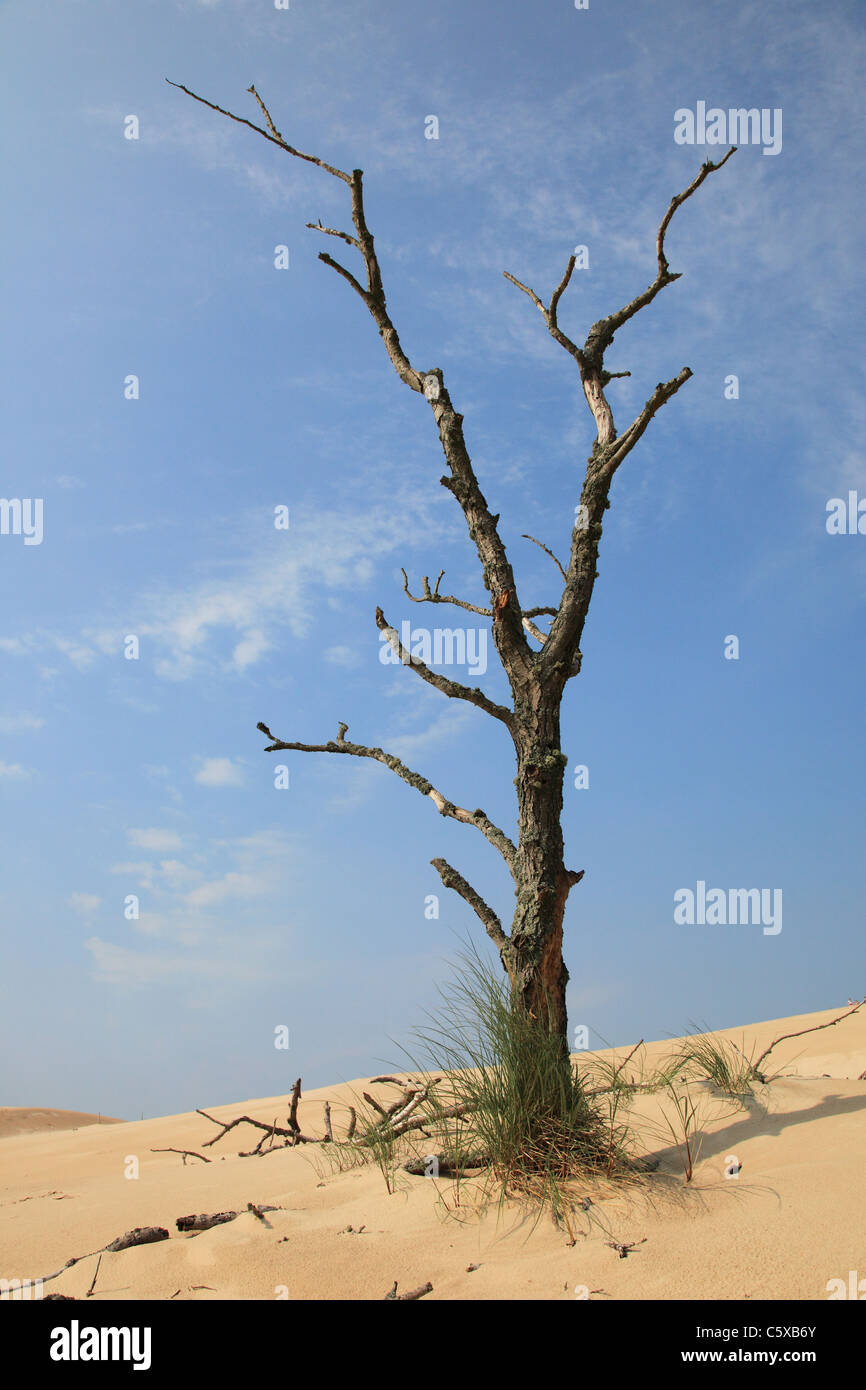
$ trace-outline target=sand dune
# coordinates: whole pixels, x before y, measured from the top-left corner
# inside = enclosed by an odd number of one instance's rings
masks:
[[[97,1124],[116,1124],[124,1122],[108,1116],[60,1109],[24,1107],[0,1107],[0,1138],[26,1133],[66,1130]]]
[[[456,1209],[454,1184],[402,1174],[392,1195],[375,1163],[338,1173],[320,1145],[276,1151],[263,1157],[238,1157],[259,1135],[243,1126],[203,1151],[215,1128],[195,1113],[131,1122],[93,1123],[94,1117],[56,1111],[29,1113],[73,1118],[78,1124],[9,1133],[0,1146],[0,1278],[42,1277],[136,1226],[159,1225],[171,1231],[171,1240],[104,1256],[94,1299],[382,1299],[397,1280],[401,1292],[431,1281],[430,1299],[572,1299],[585,1291],[591,1299],[827,1299],[827,1282],[855,1271],[866,1281],[862,1215],[866,1202],[866,1042],[866,1010],[836,1026],[780,1045],[768,1066],[785,1074],[739,1106],[700,1081],[689,1088],[701,1118],[702,1144],[692,1183],[685,1184],[681,1159],[664,1127],[659,1096],[641,1096],[631,1107],[644,1152],[657,1156],[660,1168],[640,1186],[586,1185],[591,1204],[579,1215],[575,1244],[545,1216],[534,1226],[516,1206],[476,1216],[464,1185]],[[838,1009],[728,1030],[721,1035],[759,1052],[776,1036],[833,1019]],[[306,1093],[298,1113],[304,1132],[321,1133],[322,1102],[330,1100],[337,1132],[360,1081]],[[287,1114],[286,1095],[203,1108],[224,1121],[243,1113],[270,1122]],[[178,1236],[174,1221],[184,1214],[240,1209],[238,1219],[193,1236]],[[97,1263],[91,1258],[63,1273],[43,1291],[85,1296]],[[152,1148],[196,1149],[212,1160],[206,1164]],[[649,1063],[674,1049],[675,1041],[648,1044]],[[279,1206],[262,1221],[246,1210],[249,1202]],[[643,1242],[622,1259],[606,1242]],[[734,1157],[741,1167],[737,1178],[725,1177]]]

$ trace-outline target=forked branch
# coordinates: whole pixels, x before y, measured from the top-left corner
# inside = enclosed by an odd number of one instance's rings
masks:
[[[439,368],[422,373],[413,366],[402,347],[388,310],[373,237],[366,222],[363,195],[363,172],[357,168],[350,174],[317,157],[306,154],[291,146],[277,129],[267,107],[253,85],[248,89],[258,104],[266,123],[266,129],[196,94],[183,84],[170,83],[198,102],[240,124],[245,125],[292,156],[314,164],[348,185],[350,189],[354,235],[313,224],[315,230],[338,237],[357,249],[363,258],[367,283],[366,289],[351,271],[322,251],[318,257],[349,283],[362,300],[374,320],[394,368],[402,381],[429,401],[450,475],[440,480],[454,494],[463,511],[482,566],[485,584],[493,599],[494,611],[500,602],[499,619],[494,625],[494,641],[512,685],[530,677],[534,655],[527,641],[513,573],[497,527],[498,518],[491,513],[479,485],[465,444],[462,416],[454,408]]]
[[[383,749],[348,742],[345,737],[348,725],[340,723],[337,740],[319,745],[309,745],[298,742],[288,742],[277,739],[263,722],[259,722],[256,727],[271,741],[264,751],[299,751],[317,753],[333,753],[373,759],[387,767],[408,784],[431,799],[441,815],[475,826],[501,854],[513,875],[516,852],[516,847],[503,831],[493,824],[481,809],[470,811],[456,805],[443,796],[426,778],[410,769],[395,755],[387,754]]]
[[[502,722],[511,730],[514,725],[512,711],[491,700],[478,688],[469,688],[432,670],[419,658],[409,652],[402,644],[396,630],[386,620],[381,608],[376,608],[376,623],[402,664],[414,670],[426,683],[430,684],[450,698],[459,698],[474,705]]]

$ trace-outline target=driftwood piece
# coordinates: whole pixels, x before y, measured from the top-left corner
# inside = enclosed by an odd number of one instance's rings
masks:
[[[392,1109],[389,1113],[389,1117],[392,1127],[396,1127],[401,1121],[405,1119],[429,1097],[426,1090],[419,1091],[410,1087],[404,1093],[397,1105],[396,1110]]]
[[[299,1125],[297,1119],[297,1111],[301,1093],[301,1078],[299,1077],[294,1084],[290,1099],[290,1110],[288,1122],[293,1133],[298,1134],[300,1133]]]
[[[269,1229],[273,1229],[270,1223],[263,1213],[282,1209],[278,1206],[263,1204],[256,1204],[251,1202],[247,1204],[247,1210],[251,1213]]]
[[[257,1153],[261,1151],[260,1145],[268,1138],[275,1134],[288,1139],[292,1141],[292,1145],[299,1143],[316,1143],[321,1141],[314,1137],[304,1135],[298,1130],[287,1129],[256,1120],[246,1115],[240,1116],[229,1122],[222,1122],[199,1108],[196,1112],[220,1127],[221,1132],[213,1138],[204,1142],[202,1147],[208,1147],[218,1142],[229,1132],[240,1124],[247,1123],[260,1130],[264,1131],[264,1135],[256,1149],[243,1155],[248,1157],[250,1153]]]
[[[79,1257],[71,1257],[59,1270],[40,1278],[39,1283],[43,1284],[56,1278],[81,1261],[106,1252],[119,1252],[132,1247],[169,1239],[169,1233],[165,1228],[157,1227],[133,1228],[105,1246]]]
[[[405,1089],[410,1086],[422,1087],[424,1085],[431,1087],[441,1081],[441,1077],[432,1078],[429,1082],[420,1081],[416,1078],[403,1079],[395,1076],[380,1076],[371,1079],[371,1084],[393,1084]]]
[[[235,1211],[227,1211],[213,1214],[194,1214],[177,1218],[176,1223],[177,1231],[184,1232],[203,1231],[218,1225],[227,1223],[237,1218],[239,1213]]]
[[[374,1109],[378,1112],[383,1119],[389,1119],[388,1112],[369,1092],[365,1091],[361,1093],[365,1101]]]
[[[758,1058],[752,1066],[752,1076],[760,1082],[766,1084],[765,1079],[760,1071],[761,1063],[766,1059],[779,1043],[830,1027],[858,1012],[866,1002],[866,995],[864,999],[858,1002],[831,1021],[789,1034],[781,1036],[773,1041],[770,1045]]]
[[[101,1263],[102,1254],[100,1253],[92,1280],[86,1296],[91,1297],[94,1291]]]
[[[625,1258],[641,1244],[646,1242],[647,1238],[645,1237],[640,1240],[635,1242],[627,1243],[612,1241],[606,1242],[607,1246],[615,1250],[618,1254],[620,1258]]]
[[[487,1166],[490,1160],[488,1155],[480,1152],[461,1152],[451,1157],[442,1153],[409,1160],[402,1165],[404,1171],[416,1176],[426,1176],[428,1160],[432,1157],[437,1160],[437,1172],[439,1176],[460,1176],[466,1169],[477,1169]]]
[[[177,1230],[184,1233],[191,1232],[200,1232],[236,1219],[243,1212],[233,1210],[212,1214],[194,1214],[178,1218],[176,1222]],[[246,1209],[266,1225],[270,1225],[262,1213],[280,1210],[279,1206],[264,1204],[256,1204],[249,1202]]]
[[[441,1119],[459,1117],[472,1113],[473,1106],[466,1104],[455,1104],[438,1110],[435,1116],[423,1116],[419,1118],[409,1119],[403,1122],[390,1131],[392,1137],[398,1137],[411,1130],[418,1129],[424,1131],[424,1127],[432,1124]]]
[[[407,1086],[403,1088],[401,1096],[386,1107],[386,1114],[389,1119],[394,1118],[396,1114],[406,1103],[410,1099],[417,1094],[417,1089],[411,1086]]]
[[[384,1296],[384,1300],[403,1301],[413,1301],[421,1298],[433,1290],[433,1285],[429,1282],[411,1291],[401,1294],[397,1293],[398,1284],[395,1280],[392,1290]]]
[[[274,1137],[277,1130],[276,1116],[269,1130],[266,1127],[255,1147],[249,1151],[242,1151],[237,1155],[241,1157],[252,1156],[261,1156],[265,1153],[274,1151]],[[276,1147],[279,1149],[292,1146],[287,1139],[285,1144]],[[263,1147],[267,1143],[267,1150]]]
[[[153,1227],[133,1228],[101,1249],[110,1252],[119,1252],[132,1247],[162,1241],[170,1238],[168,1230],[161,1227],[151,1226]]]
[[[170,1148],[151,1148],[150,1152],[167,1152],[176,1153],[184,1156],[183,1161],[185,1167],[187,1155],[188,1156],[197,1158],[206,1163],[212,1162],[211,1160],[197,1152],[184,1149]]]
[[[374,1079],[377,1083],[398,1085],[402,1093],[399,1098],[386,1107],[367,1091],[362,1092],[364,1099],[379,1116],[373,1126],[374,1134],[356,1139],[357,1113],[353,1107],[348,1107],[350,1120],[345,1142],[366,1144],[383,1135],[396,1139],[409,1131],[419,1130],[425,1137],[429,1137],[428,1128],[441,1119],[458,1117],[472,1112],[467,1104],[457,1104],[439,1109],[435,1115],[414,1114],[430,1097],[431,1090],[443,1079],[437,1076],[427,1081],[404,1081],[397,1077],[383,1076]],[[211,1147],[237,1126],[246,1123],[261,1131],[261,1138],[252,1150],[239,1152],[239,1157],[260,1156],[302,1143],[326,1143],[337,1142],[334,1138],[330,1102],[324,1102],[324,1122],[326,1133],[321,1137],[302,1134],[297,1118],[298,1103],[301,1097],[301,1078],[297,1078],[292,1089],[287,1128],[257,1120],[245,1114],[227,1122],[222,1121],[200,1108],[195,1112],[219,1127],[219,1133],[203,1143],[202,1147]],[[274,1146],[274,1136],[285,1138],[286,1144]]]

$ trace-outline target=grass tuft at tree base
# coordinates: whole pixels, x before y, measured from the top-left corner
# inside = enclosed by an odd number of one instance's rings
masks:
[[[594,1102],[564,1049],[560,1033],[513,998],[507,977],[472,950],[460,956],[454,980],[439,990],[444,1005],[429,1017],[431,1026],[414,1031],[422,1049],[422,1069],[447,1073],[447,1095],[438,1091],[428,1110],[444,1152],[484,1154],[488,1187],[492,1178],[503,1202],[506,1197],[525,1198],[542,1207],[548,1206],[556,1219],[565,1216],[573,1198],[572,1183],[594,1177],[623,1176],[636,1170],[626,1151],[627,1130]],[[437,1112],[456,1104],[466,1108],[464,1116],[436,1123]]]

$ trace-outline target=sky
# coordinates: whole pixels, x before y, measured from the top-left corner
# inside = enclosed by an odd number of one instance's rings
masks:
[[[614,481],[579,673],[563,704],[566,864],[586,874],[569,899],[565,927],[569,1025],[610,1046],[841,1006],[866,992],[862,911],[866,545],[863,393],[863,8],[857,3],[589,0],[351,4],[342,0],[144,0],[133,7],[99,0],[0,3],[3,270],[0,775],[2,1105],[66,1107],[134,1119],[337,1082],[401,1065],[470,942],[495,960],[478,919],[429,864],[443,855],[509,922],[514,890],[492,846],[375,763],[322,754],[265,754],[260,719],[281,739],[325,743],[345,721],[350,739],[394,753],[454,800],[516,833],[513,751],[501,725],[380,659],[377,604],[393,627],[468,629],[487,669],[436,668],[503,701],[508,692],[485,618],[409,602],[402,585],[445,570],[443,591],[482,605],[487,597],[459,504],[439,483],[444,463],[428,405],[398,380],[363,304],[317,253],[358,254],[304,224],[350,225],[346,186],[166,84],[166,77],[255,122],[254,83],[287,141],[344,169],[360,167],[390,310],[412,364],[443,369],[483,491],[500,522],[524,606],[559,602],[559,572],[526,532],[565,558],[594,429],[574,365],[505,270],[548,300],[576,246],[587,248],[560,306],[560,324],[576,340],[653,280],[656,230],[670,200],[729,145],[698,143],[702,112],[757,108],[766,124],[674,216],[665,247],[678,280],[617,335],[606,366],[631,373],[607,391],[621,431],[660,382],[689,366],[694,375],[654,420]],[[676,921],[677,904],[712,890],[762,889],[780,911],[751,922]],[[854,532],[834,533],[835,498],[853,511]]]

